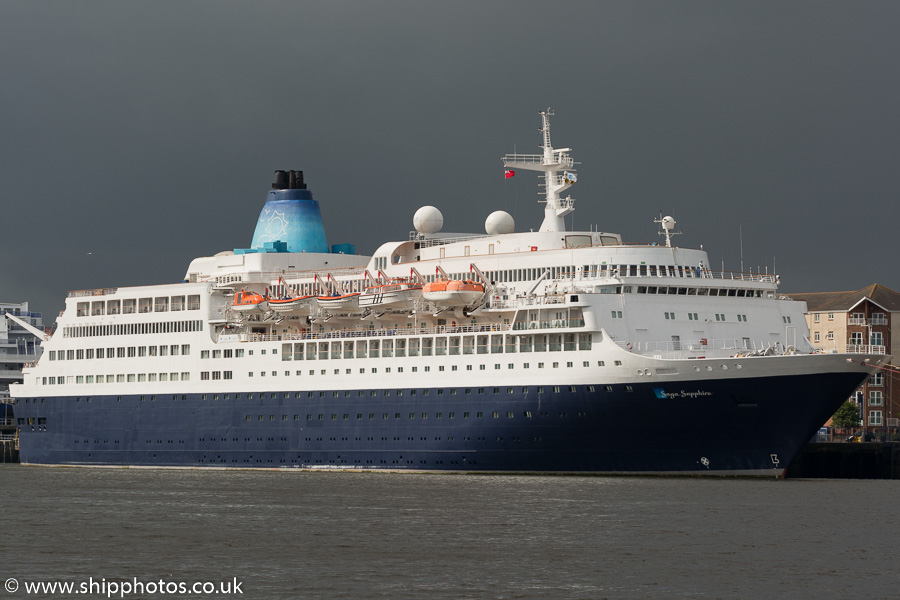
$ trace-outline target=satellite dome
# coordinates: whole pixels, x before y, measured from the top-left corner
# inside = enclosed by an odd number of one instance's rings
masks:
[[[415,230],[421,234],[431,234],[438,233],[441,229],[443,225],[443,216],[438,208],[431,206],[423,206],[414,213],[413,223]]]
[[[513,217],[508,213],[504,211],[495,211],[488,216],[485,222],[485,229],[488,235],[494,235],[514,233],[515,228],[515,223]]]
[[[669,231],[673,230],[675,226],[676,222],[674,218],[670,216],[665,216],[662,220],[662,226],[664,230]]]

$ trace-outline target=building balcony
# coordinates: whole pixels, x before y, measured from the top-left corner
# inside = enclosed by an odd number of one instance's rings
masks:
[[[886,347],[883,345],[865,345],[847,344],[845,352],[849,354],[885,354]]]

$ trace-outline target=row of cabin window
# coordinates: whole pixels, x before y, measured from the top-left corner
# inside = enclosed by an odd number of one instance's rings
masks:
[[[201,394],[201,400],[229,400],[233,397],[237,400],[245,399],[250,400],[280,399],[323,398],[328,397],[328,392],[322,391],[314,391],[302,392],[278,392],[206,394]],[[388,398],[393,394],[397,396],[404,396],[404,391],[410,396],[422,395],[429,396],[433,390],[436,396],[449,395],[457,395],[457,388],[440,388],[435,390],[425,389],[420,390],[414,389],[381,390],[381,395]],[[356,397],[379,397],[379,390],[357,390]],[[578,392],[578,386],[548,386],[555,393],[560,393],[564,387],[570,393]],[[464,388],[464,395],[471,395],[473,389],[477,389],[478,395],[485,395],[486,387],[479,388]],[[331,397],[352,397],[353,393],[349,391],[340,392],[332,390]],[[44,398],[26,398],[25,403],[44,404]],[[595,392],[599,386],[589,385],[581,386],[582,391]],[[187,401],[187,395],[172,395],[172,401]],[[533,390],[530,386],[522,386],[520,392],[527,395]],[[538,386],[533,389],[538,394],[545,394],[545,386]],[[91,402],[91,397],[76,397],[76,402]],[[603,390],[607,392],[614,392],[613,385],[604,385]],[[515,394],[515,387],[505,387],[506,394]],[[501,387],[493,387],[492,394],[501,394]],[[633,392],[633,386],[627,385],[622,388],[627,392]],[[180,373],[184,380],[189,380],[189,373]],[[155,395],[146,396],[153,402],[157,399]],[[171,377],[176,380],[179,373],[172,373]],[[124,396],[117,396],[117,402],[121,402]],[[143,394],[139,401],[145,401]],[[599,361],[598,365],[603,366],[603,361]],[[299,420],[296,414],[293,420]],[[620,361],[616,361],[616,365],[620,365]]]
[[[665,320],[677,320],[676,313],[674,312],[664,312]],[[716,322],[724,322],[727,320],[725,314],[719,313],[714,314]],[[687,313],[689,321],[699,321],[699,313]],[[738,322],[747,322],[747,315],[743,314],[737,314],[736,318]],[[612,311],[612,318],[622,318],[621,311]]]
[[[41,381],[42,385],[109,383],[186,381],[190,380],[190,373],[182,372],[179,379],[179,373],[120,374],[43,377]],[[205,371],[200,373],[201,380],[233,380],[233,371]],[[574,361],[568,361],[565,368],[574,368]],[[537,369],[545,368],[545,362],[537,362]],[[439,373],[445,371],[445,365],[437,365]],[[590,361],[582,361],[582,367],[590,367]],[[552,362],[552,368],[560,368],[560,362]],[[524,363],[520,366],[524,369],[530,369],[530,363]],[[495,370],[500,370],[502,365],[498,363],[493,365]],[[414,373],[418,372],[418,366],[412,366],[410,370]],[[371,368],[370,371],[373,375],[378,373],[378,368]],[[352,369],[347,368],[344,375],[352,375]],[[514,363],[508,363],[507,369],[515,369]],[[486,370],[488,365],[480,364],[479,370]],[[473,365],[466,365],[466,371],[473,371]],[[431,366],[424,366],[424,372],[431,372]],[[397,367],[397,373],[403,373],[405,367]],[[605,366],[605,361],[598,361],[597,365],[601,367]],[[458,365],[451,365],[451,370],[457,372]],[[327,370],[323,369],[319,372],[323,376],[327,375]],[[279,372],[272,370],[270,375],[276,377]],[[391,373],[391,367],[386,367],[384,373]],[[340,369],[334,369],[334,375],[340,375]],[[315,370],[309,370],[309,376],[315,376]],[[297,370],[295,376],[301,376],[303,371]],[[366,369],[361,367],[360,374],[366,374]],[[266,377],[266,372],[261,370],[260,377]],[[616,360],[616,366],[621,366],[623,362]],[[248,377],[252,378],[255,372],[248,372]],[[284,376],[290,376],[290,371],[284,371]],[[385,395],[391,395],[387,391]],[[425,395],[429,394],[426,389]]]
[[[456,336],[432,338],[416,338],[388,340],[324,341],[315,342],[287,343],[282,345],[282,361],[393,357],[402,357],[489,354],[528,352],[591,350],[591,333],[577,334],[502,335],[488,336]]]
[[[141,323],[130,323],[103,325],[66,326],[62,335],[67,338],[96,337],[100,336],[149,334],[194,332],[203,330],[203,320],[191,320],[189,321],[176,321]]]
[[[190,381],[190,372],[172,373],[114,374],[82,375],[74,376],[41,377],[40,383],[42,385],[87,384],[147,382],[165,382]]]
[[[232,371],[204,371],[200,373],[200,378],[202,381],[217,380],[229,380],[233,379]]]
[[[432,389],[397,389],[395,390],[356,390],[356,397],[429,396]],[[580,391],[591,393],[597,392],[597,386],[587,385],[585,386],[547,386],[546,391],[550,393],[576,393]],[[486,388],[462,388],[436,389],[434,395],[457,395],[459,391],[468,396],[476,390],[478,395],[487,395]],[[533,389],[527,386],[519,388],[521,394],[535,393],[540,394],[545,393],[545,386],[538,386]],[[307,398],[329,398],[329,392],[322,391],[317,392],[305,392]],[[353,397],[354,393],[350,391],[331,391],[331,397]],[[500,387],[493,387],[491,395],[499,395],[504,393]],[[506,387],[504,392],[508,395],[517,393],[515,387]],[[257,414],[255,421],[266,421],[265,415]],[[614,391],[613,385],[602,386],[606,392]],[[297,399],[304,397],[304,392],[296,392],[293,397]],[[244,421],[253,421],[253,415],[246,413]],[[415,419],[418,413],[410,412],[408,419]],[[356,420],[363,420],[363,413],[356,413]],[[390,419],[390,413],[382,413],[382,419]],[[394,413],[394,419],[402,419],[402,413]],[[625,391],[632,393],[633,389],[630,385],[624,387]],[[270,414],[267,420],[276,421],[276,415]],[[314,420],[312,414],[307,414],[305,421]],[[444,414],[439,412],[433,415],[439,420]],[[294,413],[293,421],[300,420],[300,415]],[[455,418],[455,412],[448,412],[448,418]],[[463,418],[470,418],[470,412],[463,412]],[[513,412],[505,412],[508,418],[514,418]],[[369,413],[368,419],[375,419],[376,413]],[[421,419],[427,419],[429,413],[421,413]],[[324,414],[319,414],[315,420],[324,420]],[[288,415],[281,415],[281,421],[288,421]],[[499,412],[493,411],[492,417],[499,418]],[[531,411],[525,411],[524,416],[531,418]],[[331,420],[338,420],[336,413],[331,415]],[[349,414],[343,414],[343,420],[349,420]],[[477,411],[476,416],[480,418],[485,414]],[[277,393],[271,393],[272,400],[277,398]],[[284,399],[290,398],[290,393],[284,393]],[[230,394],[224,394],[224,399],[230,399]],[[236,394],[234,399],[241,399],[241,394]],[[266,394],[261,392],[260,399],[264,399]],[[253,393],[247,395],[249,399],[253,399]],[[216,394],[213,399],[218,400],[220,394]],[[202,399],[207,400],[207,394]]]
[[[78,317],[92,316],[160,312],[190,310],[200,310],[200,295],[179,296],[132,299],[123,299],[77,302],[76,313]]]
[[[123,358],[190,355],[190,344],[178,345],[143,346],[133,347],[103,348],[92,348],[49,351],[48,356],[49,361],[104,359]]]
[[[608,264],[604,263],[577,267],[572,265],[548,267],[516,269],[493,271],[486,271],[485,275],[490,281],[499,282],[532,281],[537,279],[549,271],[548,279],[552,280],[561,279],[573,279],[578,277],[582,279],[616,277],[669,277],[692,278],[708,278],[707,271],[699,267],[692,267],[684,265],[660,265]]]
[[[179,373],[111,374],[101,375],[53,376],[41,378],[41,385],[111,383],[190,381],[190,374],[182,371],[179,378]],[[199,373],[201,381],[233,380],[233,371],[204,371]],[[574,368],[574,362],[569,360],[566,364],[567,368]],[[545,368],[545,363],[539,362],[536,367],[540,369]],[[552,368],[559,368],[560,362],[552,362]],[[583,361],[582,367],[590,367],[589,361]],[[530,363],[523,363],[522,368],[526,369],[530,368]],[[501,364],[494,364],[495,371],[501,369]],[[438,370],[442,372],[446,369],[444,365],[439,365]],[[346,376],[352,374],[352,369],[345,369]],[[430,372],[431,366],[424,366],[424,372]],[[466,365],[466,370],[473,371],[473,365]],[[516,366],[510,362],[506,368],[512,369]],[[481,363],[480,370],[486,370],[487,365]],[[457,371],[457,365],[451,365],[451,371]],[[418,366],[412,366],[412,372],[418,372]],[[260,371],[260,377],[266,377],[266,371]],[[404,367],[398,367],[397,372],[402,374]],[[270,371],[273,377],[278,375],[278,371]],[[310,370],[308,375],[315,376],[315,370]],[[371,368],[371,373],[377,374],[377,368]],[[328,372],[323,369],[320,374],[325,376]],[[248,372],[248,377],[253,377],[255,372]],[[384,372],[391,373],[391,368],[387,367]],[[360,373],[365,374],[367,369],[361,368]],[[335,369],[334,374],[339,375],[341,370]],[[301,376],[303,371],[297,370],[296,375]],[[604,366],[603,361],[599,361],[597,366]],[[285,371],[284,376],[290,376],[290,371]],[[617,366],[621,366],[621,361],[616,361]],[[389,391],[384,394],[390,395]]]
[[[682,287],[667,286],[618,286],[615,293],[622,293],[624,288],[624,293],[632,293],[636,290],[637,294],[678,295],[724,297],[754,297],[759,298],[764,296],[764,290],[758,290],[727,288]]]
[[[261,392],[257,393],[249,392],[245,395],[248,401],[257,398],[261,400],[270,399],[275,400],[280,397],[286,400],[292,397],[296,399],[305,398],[324,398],[328,397],[329,392]],[[419,390],[415,389],[381,390],[381,396],[388,397],[392,395],[401,396],[405,393],[410,396],[427,396],[431,395],[432,390],[426,389]],[[201,394],[201,400],[230,400],[233,394]],[[546,386],[558,395],[564,388],[570,393],[578,392],[578,386],[560,386]],[[373,398],[379,397],[379,390],[357,390],[356,396],[360,398],[367,396]],[[457,388],[439,388],[434,391],[436,396],[443,396],[445,391],[451,396],[457,396]],[[353,396],[353,392],[345,390],[343,393],[335,391],[330,392],[332,398],[344,397],[349,398]],[[464,388],[462,393],[467,396],[471,395],[473,389],[477,389],[478,395],[484,395],[487,388]],[[43,404],[44,398],[26,398],[25,403]],[[597,392],[597,386],[587,385],[581,387],[583,392]],[[77,397],[75,402],[91,402],[91,396]],[[519,391],[523,394],[529,394],[533,389],[528,386],[522,386]],[[181,373],[181,381],[190,381],[190,373]],[[235,401],[244,399],[245,394],[239,392],[234,394]],[[543,394],[545,386],[534,387],[534,393]],[[182,401],[187,401],[187,396],[172,395],[172,400],[177,401],[180,397]],[[506,387],[506,394],[515,394],[516,387]],[[178,373],[170,373],[171,381],[178,381]],[[491,389],[493,394],[500,394],[502,388],[496,387]],[[613,392],[613,386],[607,385],[602,388],[608,392]],[[623,390],[630,392],[634,391],[631,385],[626,385]],[[156,396],[148,396],[151,401],[156,401]],[[120,403],[123,397],[118,395],[116,399]],[[144,401],[145,397],[141,395],[140,402]],[[159,373],[161,378],[167,373]],[[112,382],[107,374],[107,382]],[[295,414],[294,421],[299,420]],[[96,375],[98,379],[104,375]],[[601,367],[604,361],[599,361]],[[93,383],[93,381],[86,381],[86,383]],[[87,378],[94,377],[88,374]],[[617,366],[621,361],[616,361]],[[230,374],[230,370],[225,372]]]
[[[640,265],[628,264],[612,265],[604,263],[577,267],[572,265],[537,268],[514,269],[495,271],[486,271],[485,276],[491,281],[502,283],[520,281],[532,281],[541,277],[545,272],[549,271],[548,280],[562,279],[574,279],[578,276],[582,279],[614,277],[666,277],[699,278],[708,277],[705,271],[699,267],[692,267],[680,265]]]
[[[566,368],[574,368],[574,361],[566,361]],[[537,369],[545,368],[545,362],[537,362]],[[530,363],[522,363],[520,368],[529,369],[531,365]],[[349,368],[345,368],[344,375],[352,375],[353,371]],[[500,370],[503,366],[499,363],[494,363],[494,370]],[[440,373],[445,371],[445,365],[438,365],[437,369]],[[511,370],[515,368],[515,363],[507,363],[507,369]],[[378,368],[374,367],[368,371],[373,374],[378,374]],[[383,369],[386,374],[392,373],[392,367],[387,367]],[[582,361],[582,367],[590,367],[590,361]],[[487,364],[479,364],[479,370],[487,370]],[[404,373],[404,367],[396,367],[396,373]],[[325,376],[328,374],[327,369],[320,369],[320,375]],[[454,372],[458,371],[458,365],[451,365],[450,370]],[[431,372],[431,365],[423,367],[424,372]],[[411,366],[411,372],[418,373],[418,366]],[[559,368],[560,362],[552,362],[552,368]],[[278,376],[278,371],[272,370],[271,374],[272,378]],[[366,368],[359,368],[359,374],[366,374]],[[334,375],[341,375],[341,369],[334,369]],[[605,366],[605,361],[598,361],[597,366],[601,367]],[[265,377],[267,373],[264,371],[259,371],[259,377]],[[309,376],[315,376],[317,371],[310,369]],[[614,365],[622,367],[622,361],[616,360]],[[288,377],[292,373],[288,370],[284,370],[284,376]],[[466,365],[466,370],[470,371],[474,370],[472,365]],[[296,376],[302,376],[302,370],[296,370]],[[253,377],[255,372],[248,372],[248,377]]]
[[[245,355],[245,349],[225,349],[223,350],[211,350],[211,354],[209,350],[202,350],[200,354],[201,359],[206,359],[210,358],[210,353],[213,359],[224,358],[243,358]],[[250,349],[249,353],[252,357],[254,351]],[[266,353],[265,348],[260,353],[265,354]],[[277,353],[277,350],[273,350],[273,354]]]
[[[429,413],[419,413],[411,412],[407,414],[410,421],[419,418],[426,421],[429,417]],[[441,419],[445,416],[443,412],[433,413],[433,419]],[[447,419],[456,419],[456,412],[447,412]],[[320,413],[316,416],[315,420],[321,421],[325,420],[325,414]],[[531,411],[523,411],[523,416],[530,419],[533,416]],[[500,411],[492,411],[491,418],[500,418]],[[505,411],[506,418],[514,418],[514,411]],[[462,412],[462,418],[467,419],[471,418],[471,412]],[[484,411],[477,411],[474,418],[480,418],[484,417]],[[381,413],[382,420],[387,420],[391,418],[389,413]],[[350,413],[342,413],[342,420],[350,420]],[[356,420],[363,420],[365,413],[356,413]],[[393,419],[397,420],[402,418],[402,413],[393,413]],[[373,421],[376,417],[376,413],[368,413],[368,419]],[[329,420],[338,420],[338,413],[332,413]],[[306,414],[306,420],[309,421],[313,420],[314,414]],[[276,415],[268,415],[268,421],[276,421]],[[245,421],[253,421],[252,415],[245,415]],[[296,421],[300,420],[300,415],[294,413],[293,420]],[[264,415],[257,415],[257,421],[264,421]],[[289,420],[287,415],[281,415],[281,421],[285,421]]]

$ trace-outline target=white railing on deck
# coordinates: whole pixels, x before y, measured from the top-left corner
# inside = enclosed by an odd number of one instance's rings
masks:
[[[501,324],[483,324],[451,326],[419,327],[407,327],[354,330],[334,330],[315,332],[267,334],[241,334],[237,336],[239,341],[256,342],[316,340],[363,338],[393,336],[447,335],[467,333],[494,333],[508,331],[512,328],[510,324],[505,323]]]
[[[102,289],[82,290],[68,291],[68,297],[83,297],[92,296],[111,295],[117,293],[117,288],[106,288]]]
[[[415,231],[409,231],[409,237],[410,241],[417,241],[423,249],[434,246],[444,245],[459,242],[488,237],[484,234],[478,234],[463,236],[436,238],[421,238],[419,233]]]
[[[620,341],[616,342],[619,346],[632,352],[639,353],[687,352],[702,354],[708,351],[730,350],[739,352],[761,350],[774,346],[771,342],[737,339],[710,339],[703,338],[694,340],[670,341],[646,341],[640,342]],[[776,348],[785,349],[780,343],[775,345]]]
[[[550,305],[565,304],[565,295],[558,294],[556,295],[535,295],[503,300],[497,299],[491,299],[489,303],[489,308],[496,309],[512,309],[520,307]]]
[[[605,271],[597,270],[591,270],[586,274],[582,274],[581,279],[591,279],[595,278],[604,279],[609,278],[621,280],[630,279],[638,279],[649,284],[654,280],[663,280],[667,282],[672,280],[681,281],[688,279],[709,279],[727,281],[737,281],[761,283],[773,283],[777,281],[775,275],[746,273],[740,272],[702,270],[698,273],[696,268],[687,268],[682,271],[683,275],[679,275],[677,269],[674,275],[668,274],[641,274],[639,270],[635,273],[621,272],[613,267]]]
[[[845,353],[852,354],[885,354],[886,347],[883,345],[860,345],[848,344],[845,348]],[[834,353],[834,350],[830,351]]]
[[[816,346],[815,349],[817,352],[830,354],[835,353],[858,354],[886,354],[886,346],[880,345],[846,344],[843,349],[836,346],[827,347],[823,346]]]
[[[502,159],[505,166],[515,166],[516,163],[539,165],[545,165],[544,154],[520,154],[514,153],[505,155]],[[559,165],[559,167],[570,168],[574,167],[574,157],[564,153],[553,152],[553,158],[556,162],[549,166],[554,166]]]

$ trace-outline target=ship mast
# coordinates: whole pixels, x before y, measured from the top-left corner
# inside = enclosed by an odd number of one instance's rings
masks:
[[[543,154],[526,155],[522,154],[508,154],[501,159],[507,169],[520,169],[543,172],[545,195],[545,216],[539,231],[566,231],[564,217],[574,211],[574,199],[569,196],[561,198],[560,193],[573,185],[576,181],[573,158],[568,154],[572,148],[556,149],[552,147],[550,136],[550,116],[555,114],[549,107],[546,111],[541,111],[542,123],[541,129],[543,142]]]

